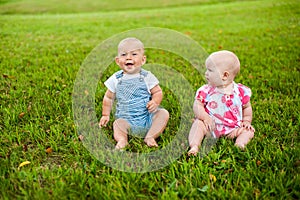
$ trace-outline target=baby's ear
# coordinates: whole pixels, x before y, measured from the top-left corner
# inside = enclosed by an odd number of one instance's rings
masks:
[[[115,57],[115,61],[118,66],[119,64],[119,57]]]
[[[223,75],[222,80],[225,81],[229,78],[230,73],[228,71],[224,71]]]
[[[143,66],[145,64],[147,59],[145,54],[143,57],[142,63],[143,61]]]

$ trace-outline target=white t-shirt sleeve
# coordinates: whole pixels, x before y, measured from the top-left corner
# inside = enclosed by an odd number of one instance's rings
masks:
[[[113,74],[112,76],[107,79],[104,83],[105,85],[111,92],[116,93],[116,89],[118,81],[116,77],[116,74]]]
[[[150,93],[150,90],[154,87],[159,84],[159,82],[157,78],[150,72],[148,70],[148,73],[146,77],[145,76],[145,81],[147,85],[149,91]]]

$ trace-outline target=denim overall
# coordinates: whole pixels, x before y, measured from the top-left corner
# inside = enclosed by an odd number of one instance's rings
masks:
[[[119,71],[116,75],[118,82],[116,89],[116,100],[117,98],[116,115],[117,120],[119,118],[125,119],[130,125],[131,133],[136,136],[144,137],[151,126],[152,122],[152,118],[153,114],[149,112],[146,107],[147,103],[151,100],[151,95],[148,91],[148,89],[144,79],[147,75],[149,73],[142,69],[139,77],[134,78],[125,80],[122,79],[123,75],[123,70]]]

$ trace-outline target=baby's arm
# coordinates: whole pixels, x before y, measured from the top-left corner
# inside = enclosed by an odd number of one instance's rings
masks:
[[[107,90],[103,99],[102,110],[102,116],[100,120],[99,125],[100,127],[107,126],[105,125],[109,122],[110,116],[110,114],[115,97],[115,93],[114,93],[109,90]]]
[[[255,131],[255,130],[251,124],[252,120],[252,107],[250,102],[246,103],[248,104],[243,105],[243,114],[242,123],[242,127],[246,127],[245,128],[250,130]]]
[[[162,100],[163,96],[162,90],[159,85],[154,86],[151,90],[150,90],[152,98],[147,104],[147,108],[149,111],[150,112],[155,112],[160,104]]]
[[[205,111],[204,104],[200,102],[201,101],[196,99],[194,102],[193,109],[195,116],[197,119],[202,120],[205,126],[208,131],[213,131],[215,128],[215,124],[213,120],[209,114]]]

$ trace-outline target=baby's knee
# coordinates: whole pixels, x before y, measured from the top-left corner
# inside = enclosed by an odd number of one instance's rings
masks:
[[[236,140],[235,145],[243,149],[250,141],[254,136],[254,132],[252,131],[246,131],[244,132],[238,136]]]
[[[159,109],[158,112],[158,114],[164,118],[164,119],[168,120],[169,118],[169,112],[165,109]]]
[[[195,118],[193,122],[193,126],[194,125],[198,127],[203,130],[205,130],[205,128],[206,130],[205,125],[203,121],[196,118]]]
[[[113,128],[116,129],[127,129],[129,128],[129,124],[128,123],[125,119],[119,118],[120,119],[116,119],[113,123]]]

